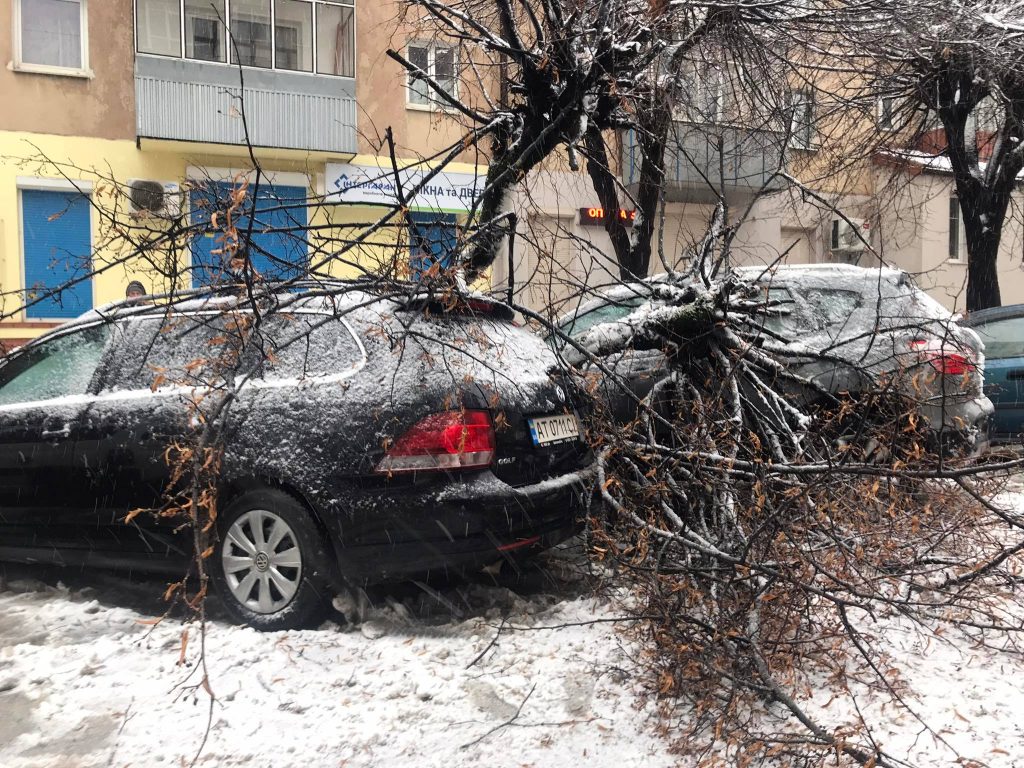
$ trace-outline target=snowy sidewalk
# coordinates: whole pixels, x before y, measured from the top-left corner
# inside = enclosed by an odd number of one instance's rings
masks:
[[[621,615],[605,600],[537,594],[525,598],[500,588],[476,586],[463,592],[476,616],[463,620],[411,619],[401,603],[378,610],[356,631],[330,622],[318,631],[265,634],[213,620],[207,645],[211,684],[217,696],[211,732],[199,765],[292,768],[352,766],[605,766],[609,768],[693,766],[695,761],[672,754],[659,735],[654,708],[634,685],[633,648],[609,619]],[[189,765],[206,727],[208,696],[185,692],[200,679],[188,675],[198,651],[193,627],[185,666],[178,666],[183,624],[171,619],[154,628],[141,623],[161,611],[160,582],[129,583],[109,575],[69,589],[58,585],[59,572],[23,569],[0,595],[0,765],[4,768],[113,768]],[[897,617],[888,617],[869,627],[913,691],[907,698],[940,737],[926,733],[914,718],[866,694],[859,702],[875,725],[872,736],[890,753],[920,768],[954,765],[1024,768],[1024,666],[1019,656],[986,649],[953,632],[929,636]],[[805,701],[828,729],[852,724],[856,717],[847,702],[816,686]]]
[[[207,639],[211,686],[219,698],[201,766],[446,766],[594,765],[621,768],[675,764],[665,745],[654,733],[653,709],[639,707],[624,670],[631,666],[612,622],[548,630],[504,632],[478,663],[469,666],[490,644],[503,617],[513,626],[551,626],[613,616],[607,604],[584,598],[556,604],[546,595],[525,600],[493,587],[480,599],[502,602],[483,617],[437,625],[403,622],[400,611],[385,610],[354,632],[331,624],[319,631],[264,634],[218,622],[212,623]],[[180,695],[180,685],[197,682],[178,664],[182,624],[170,619],[154,629],[139,623],[152,615],[126,606],[139,597],[106,589],[65,590],[30,578],[14,581],[0,597],[0,764],[6,768],[188,765],[200,742],[208,713],[206,694]],[[198,647],[194,628],[186,656],[194,661]]]

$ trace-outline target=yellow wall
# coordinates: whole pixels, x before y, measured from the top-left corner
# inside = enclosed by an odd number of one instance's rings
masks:
[[[180,274],[175,286],[166,276],[187,267],[189,259],[188,243],[180,240],[169,249],[147,249],[147,259],[132,255],[135,243],[163,236],[153,219],[132,219],[125,196],[114,192],[113,181],[122,186],[131,178],[181,182],[200,168],[212,178],[223,178],[246,172],[252,166],[242,147],[219,147],[147,142],[140,150],[133,141],[61,136],[0,131],[0,312],[7,320],[0,323],[0,339],[29,338],[44,329],[25,325],[22,291],[24,285],[19,188],[66,178],[91,185],[93,262],[93,306],[122,299],[127,282],[139,278],[152,293],[190,287],[188,278]],[[393,262],[404,263],[408,245],[399,217],[392,220],[396,226],[384,228],[339,258],[334,254],[368,225],[378,220],[388,210],[380,207],[328,205],[321,202],[310,209],[308,238],[311,263],[322,276],[351,277]],[[270,181],[292,185],[305,183],[314,201],[324,192],[325,162],[337,159],[319,155],[261,150],[257,158]],[[450,171],[471,172],[470,165],[455,164]],[[372,158],[358,155],[352,162],[372,162]],[[158,263],[162,271],[154,270],[146,260]]]

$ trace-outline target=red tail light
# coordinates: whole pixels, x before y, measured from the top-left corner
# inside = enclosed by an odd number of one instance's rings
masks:
[[[962,354],[955,353],[943,352],[931,357],[928,361],[935,370],[941,375],[962,376],[976,368],[975,363]]]
[[[492,463],[495,455],[495,439],[492,421],[488,411],[466,410],[432,414],[423,419],[398,438],[378,464],[375,471],[384,474],[430,471],[440,471],[486,467]]]
[[[977,364],[970,356],[956,352],[949,351],[940,341],[918,338],[908,341],[910,349],[920,353],[922,359],[926,360],[939,375],[962,376],[977,369]]]

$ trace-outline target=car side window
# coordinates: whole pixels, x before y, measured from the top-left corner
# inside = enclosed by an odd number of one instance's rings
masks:
[[[28,348],[12,358],[0,368],[0,405],[50,400],[67,396],[87,394],[92,380],[102,359],[109,332],[109,325],[100,324],[67,334]]]
[[[1019,317],[993,321],[973,327],[985,344],[985,356],[989,359],[1001,359],[1019,357],[1024,357],[1024,317]]]
[[[363,350],[347,325],[338,317],[329,314],[308,312],[285,313],[269,318],[252,340],[253,354],[258,356],[258,375],[265,380],[322,377],[341,374],[362,364],[364,357]]]
[[[220,355],[230,354],[232,348],[225,327],[226,317],[215,313],[205,314],[199,313],[166,317],[135,318],[118,324],[119,337],[116,352],[106,373],[105,391],[153,390],[171,386],[204,386],[210,384],[217,371],[222,370]]]

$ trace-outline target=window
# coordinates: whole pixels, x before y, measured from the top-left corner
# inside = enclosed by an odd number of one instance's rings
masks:
[[[446,92],[453,96],[457,96],[456,67],[455,49],[431,44],[410,43],[408,47],[407,57],[410,62],[424,71]],[[410,73],[408,87],[408,104],[426,106],[428,105],[442,103],[436,92],[425,81],[414,78]]]
[[[137,32],[138,48],[139,52],[168,56],[181,56],[181,5],[179,0],[140,0],[137,6]]]
[[[211,62],[239,64],[245,66],[350,77],[355,77],[355,23],[354,0],[197,0],[136,0],[137,48],[139,53],[178,57]],[[229,19],[230,36],[224,22]]]
[[[103,392],[151,390],[170,387],[206,387],[220,382],[225,372],[234,370],[245,371],[246,359],[239,363],[239,352],[243,345],[243,332],[250,320],[246,313],[216,312],[200,312],[195,314],[157,315],[119,321],[117,325],[120,336],[104,373]]]
[[[877,107],[877,125],[879,129],[886,131],[892,131],[896,129],[896,99],[893,97],[883,97],[879,99]]]
[[[230,9],[232,38],[229,42],[230,57],[231,63],[240,63],[246,66],[268,68],[272,67],[272,45],[270,0],[231,0]]]
[[[66,396],[87,394],[91,382],[102,357],[110,327],[104,324],[90,327],[27,348],[0,367],[0,405],[49,400]]]
[[[455,214],[425,211],[409,213],[410,260],[411,270],[414,277],[421,275],[436,263],[443,269],[450,267],[458,241]]]
[[[289,0],[275,0],[275,59],[277,68],[296,71],[313,72],[312,47],[313,9],[312,3]]]
[[[805,288],[801,291],[808,300],[819,319],[823,320],[827,327],[842,325],[848,322],[852,314],[862,306],[863,298],[859,292],[851,290],[827,288]]]
[[[26,312],[27,319],[59,319],[74,318],[92,307],[91,256],[91,207],[89,197],[77,191],[55,191],[36,189],[24,189],[20,191],[21,205],[22,252],[24,264]]]
[[[811,149],[813,145],[814,127],[813,93],[806,90],[796,90],[791,95],[790,105],[791,109],[790,144],[793,148],[804,149]]]
[[[350,77],[355,77],[355,15],[352,3],[343,4],[316,2],[316,56],[318,73]]]
[[[15,68],[33,71],[63,73],[83,73],[87,68],[87,47],[86,0],[14,0],[15,42]]]
[[[260,377],[270,383],[277,379],[284,379],[333,376],[361,365],[363,361],[363,352],[347,325],[338,318],[330,315],[305,311],[272,317],[262,327],[256,346],[263,346]]]
[[[184,0],[184,10],[186,45],[186,57],[203,61],[224,62],[226,50],[225,45],[226,36],[224,26],[225,13],[224,0]]]
[[[650,299],[639,296],[613,301],[595,308],[581,315],[577,315],[561,326],[562,332],[577,340],[582,339],[584,335],[597,325],[622,320]]]
[[[675,111],[676,119],[697,124],[714,123],[720,122],[725,117],[725,91],[726,81],[725,74],[721,66],[716,64],[702,62],[685,64],[684,80],[687,86],[680,98],[680,102]]]
[[[956,262],[963,261],[966,256],[966,239],[963,228],[962,212],[958,197],[954,196],[949,198],[948,227],[948,260]]]
[[[761,315],[762,327],[772,333],[785,337],[789,337],[799,333],[807,333],[809,329],[805,318],[802,318],[797,304],[794,300],[793,296],[787,288],[771,285],[762,287],[765,303]]]
[[[250,194],[234,214],[234,223],[241,234],[252,228],[250,238],[240,237],[240,245],[246,249],[251,268],[268,280],[285,280],[301,276],[308,265],[307,242],[301,234],[308,224],[307,189],[299,186],[263,184],[256,200]],[[209,223],[215,210],[223,209],[233,188],[232,182],[194,183],[189,196],[192,225],[206,232],[192,241],[192,279],[196,286],[236,280],[225,261],[218,238],[219,230],[210,228]]]

